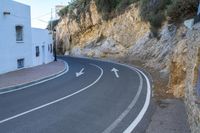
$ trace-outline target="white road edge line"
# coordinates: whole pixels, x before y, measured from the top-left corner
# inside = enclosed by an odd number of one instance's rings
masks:
[[[0,124],[4,123],[11,120],[27,114],[35,111],[40,109],[51,105],[56,103],[67,99],[86,90],[95,84],[100,80],[103,75],[103,69],[100,67],[94,64],[89,64],[96,67],[99,69],[100,69],[101,73],[99,76],[94,82],[80,90],[73,93],[64,97],[60,98],[56,100],[40,106],[29,110],[24,112],[8,118],[1,120],[0,119]]]
[[[147,91],[146,100],[144,105],[142,109],[138,115],[134,120],[127,128],[128,129],[125,129],[123,133],[131,133],[138,124],[142,119],[146,112],[149,106],[150,102],[151,95],[151,91],[150,82],[147,76],[140,70],[136,68],[135,69],[141,73],[145,78],[147,83]]]
[[[145,78],[147,83],[147,93],[145,103],[142,109],[138,115],[134,120],[127,128],[128,129],[125,129],[123,133],[131,133],[134,129],[139,123],[142,119],[146,112],[149,106],[151,97],[151,89],[150,82],[147,76],[142,71],[135,67],[130,66],[126,64],[122,64],[117,62],[105,60],[98,59],[94,59],[98,61],[104,62],[111,63],[127,67],[131,69],[134,69],[141,73]],[[73,57],[75,58],[79,58],[91,60],[95,60],[93,59],[85,57]]]
[[[143,85],[143,79],[140,73],[136,70],[134,71],[138,74],[140,82],[138,90],[136,94],[136,95],[132,101],[123,113],[112,123],[109,127],[105,129],[102,133],[109,133],[113,131],[111,130],[114,130],[118,125],[128,114],[135,105],[137,102],[141,93]],[[131,70],[133,70],[132,68]]]
[[[54,77],[44,80],[42,80],[42,81],[31,84],[17,89],[14,89],[6,91],[0,92],[0,95],[9,93],[22,90],[36,85],[49,81],[57,78],[65,74],[69,71],[69,66],[67,62],[65,60],[64,63],[66,68],[65,72],[62,73]]]

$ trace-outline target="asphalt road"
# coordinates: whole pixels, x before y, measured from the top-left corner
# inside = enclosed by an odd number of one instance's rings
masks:
[[[55,79],[21,90],[4,94],[0,94],[0,133],[123,133],[121,132],[127,133],[132,132],[139,133],[143,133],[147,127],[149,122],[149,107],[151,91],[150,90],[150,82],[143,72],[138,69],[129,67],[122,65],[94,60],[69,57],[62,57],[62,59],[67,61],[69,68],[67,73]]]

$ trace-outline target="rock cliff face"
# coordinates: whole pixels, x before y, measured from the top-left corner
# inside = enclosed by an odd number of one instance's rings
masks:
[[[78,22],[76,18],[70,18],[69,14],[64,17],[61,21],[57,27],[57,33],[58,47],[61,48],[60,53],[69,53],[74,55],[78,54],[85,55],[90,55],[98,57],[104,57],[116,55],[113,56],[123,56],[129,47],[133,45],[137,40],[139,38],[143,37],[149,30],[149,25],[141,21],[139,15],[139,9],[134,5],[131,6],[129,10],[128,10],[123,14],[111,20],[106,21],[102,19],[102,15],[98,13],[97,8],[94,1],[91,1],[90,5],[86,13],[79,14],[80,18]],[[92,48],[95,52],[90,52]],[[105,48],[109,48],[106,51]],[[108,45],[108,43],[112,43]]]
[[[78,14],[76,9],[72,12],[78,17],[72,17],[69,13],[62,18],[57,27],[57,47],[59,52],[67,55],[96,57],[101,58],[107,58],[132,61],[133,60],[140,60],[147,66],[169,77],[168,90],[164,93],[169,93],[178,98],[185,98],[192,130],[194,132],[198,132],[200,129],[199,122],[200,110],[195,103],[195,87],[197,79],[197,69],[200,63],[199,49],[200,35],[200,26],[198,25],[191,30],[186,29],[183,25],[178,27],[172,24],[164,24],[160,30],[157,38],[152,37],[149,24],[142,21],[141,20],[138,9],[136,5],[132,5],[122,14],[110,20],[105,21],[100,13],[98,13],[97,8],[94,1],[91,2],[85,11],[79,14]]]
[[[197,133],[200,131],[200,93],[198,97],[197,90],[198,89],[199,89],[197,85],[197,80],[200,80],[200,75],[198,75],[199,68],[200,62],[200,24],[198,24],[194,26],[193,29],[188,31],[186,37],[186,39],[184,43],[186,45],[185,52],[184,54],[186,58],[185,59],[186,62],[182,64],[183,67],[181,68],[185,69],[185,71],[186,75],[184,80],[185,90],[185,101],[188,112],[189,118],[189,120],[191,127],[192,132]]]
[[[122,14],[110,20],[105,21],[100,13],[98,13],[96,5],[94,1],[91,1],[89,5],[85,11],[79,14],[75,8],[73,12],[75,17],[70,14],[65,15],[58,24],[57,29],[57,46],[60,53],[68,55],[68,54],[76,56],[84,56],[104,58],[118,59],[131,60],[139,60],[143,62],[147,66],[158,70],[166,75],[172,73],[174,74],[169,76],[170,80],[168,86],[170,89],[167,93],[171,93],[178,97],[183,97],[184,93],[183,78],[185,78],[185,67],[182,71],[182,65],[186,61],[182,53],[187,52],[184,43],[184,38],[187,30],[182,26],[178,28],[174,25],[164,24],[159,34],[158,38],[152,37],[152,33],[150,31],[150,26],[146,23],[141,20],[139,10],[137,6],[133,4]]]

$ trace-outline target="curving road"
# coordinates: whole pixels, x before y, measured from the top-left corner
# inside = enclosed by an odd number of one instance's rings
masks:
[[[128,133],[133,132],[137,133],[144,132],[148,124],[149,120],[148,110],[150,102],[150,82],[145,74],[140,70],[136,68],[132,68],[123,65],[95,60],[69,57],[60,57],[67,62],[68,66],[67,72],[59,77],[34,86],[28,87],[24,89],[12,92],[4,93],[0,94],[0,133],[123,133],[121,132]]]

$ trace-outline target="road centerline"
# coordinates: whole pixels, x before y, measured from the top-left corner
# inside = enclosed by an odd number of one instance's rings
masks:
[[[93,66],[94,66],[100,70],[101,72],[97,79],[92,83],[85,87],[81,89],[80,90],[73,93],[64,97],[58,99],[48,103],[42,105],[37,107],[21,113],[5,119],[1,120],[0,119],[0,124],[1,124],[14,119],[19,117],[30,113],[46,107],[59,102],[67,99],[86,90],[88,89],[99,81],[103,75],[103,69],[99,66],[95,64],[89,64]]]
[[[147,92],[145,102],[142,108],[139,113],[136,117],[131,123],[123,132],[124,133],[131,133],[135,128],[142,120],[142,119],[147,111],[149,107],[151,99],[151,84],[149,79],[145,73],[141,70],[136,67],[133,67],[126,64],[116,62],[112,61],[105,60],[99,59],[95,59],[95,60],[90,58],[84,57],[79,57],[80,60],[80,58],[82,59],[96,61],[108,63],[110,63],[126,67],[133,70],[137,72],[141,75],[143,75],[146,81],[147,85]]]
[[[109,127],[105,129],[102,133],[109,133],[113,131],[119,124],[128,114],[135,105],[137,102],[141,93],[143,85],[143,79],[140,73],[136,71],[135,71],[138,75],[140,80],[140,84],[139,85],[138,90],[135,97],[134,98],[126,109],[127,110],[124,110],[122,114],[112,123]]]
[[[150,82],[147,76],[140,70],[136,68],[138,72],[139,72],[144,76],[147,83],[147,92],[144,106],[143,107],[138,115],[133,121],[126,129],[123,133],[131,133],[142,119],[146,112],[149,106],[151,97],[151,93],[150,88],[151,88],[150,86]]]

